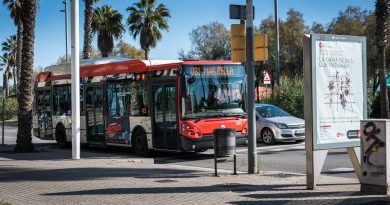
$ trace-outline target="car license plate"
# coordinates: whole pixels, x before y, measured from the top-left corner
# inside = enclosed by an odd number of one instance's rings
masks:
[[[301,134],[305,133],[305,130],[303,129],[299,130],[296,130],[295,133],[297,134]]]

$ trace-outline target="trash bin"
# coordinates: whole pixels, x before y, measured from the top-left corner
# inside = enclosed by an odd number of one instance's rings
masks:
[[[223,129],[219,129],[215,129],[214,132],[214,147],[218,157],[223,157],[230,156],[234,154],[235,154],[236,148],[236,130],[231,128],[227,128]]]
[[[379,194],[390,195],[389,183],[390,179],[390,170],[388,167],[390,163],[390,151],[387,147],[387,143],[390,139],[390,120],[382,119],[372,119],[368,120],[361,120],[361,170],[362,174],[361,179],[361,192],[372,194]]]

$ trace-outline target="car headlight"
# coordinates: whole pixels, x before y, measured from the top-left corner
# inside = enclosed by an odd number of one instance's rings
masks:
[[[287,129],[288,127],[286,124],[282,123],[275,123],[276,126],[281,129]]]

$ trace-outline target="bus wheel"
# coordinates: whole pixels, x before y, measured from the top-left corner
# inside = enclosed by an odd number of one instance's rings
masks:
[[[132,145],[134,150],[137,155],[142,157],[146,157],[150,156],[151,152],[151,151],[148,147],[147,142],[147,138],[145,132],[141,131],[142,130],[137,130],[134,134],[133,140],[132,141]]]
[[[66,133],[65,128],[61,125],[60,125],[56,127],[55,134],[56,139],[57,143],[60,148],[68,148],[70,144],[71,143],[67,142],[66,137]]]

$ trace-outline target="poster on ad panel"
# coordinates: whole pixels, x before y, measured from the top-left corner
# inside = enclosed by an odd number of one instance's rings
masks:
[[[314,55],[315,79],[314,81],[316,94],[314,98],[316,104],[314,108],[315,114],[316,112],[314,127],[316,138],[315,143],[315,147],[320,148],[333,148],[359,146],[360,140],[360,120],[364,119],[366,114],[365,87],[365,57],[365,39],[358,37],[354,37],[351,39],[346,36],[333,36],[330,38],[322,38],[312,39],[315,53]]]

